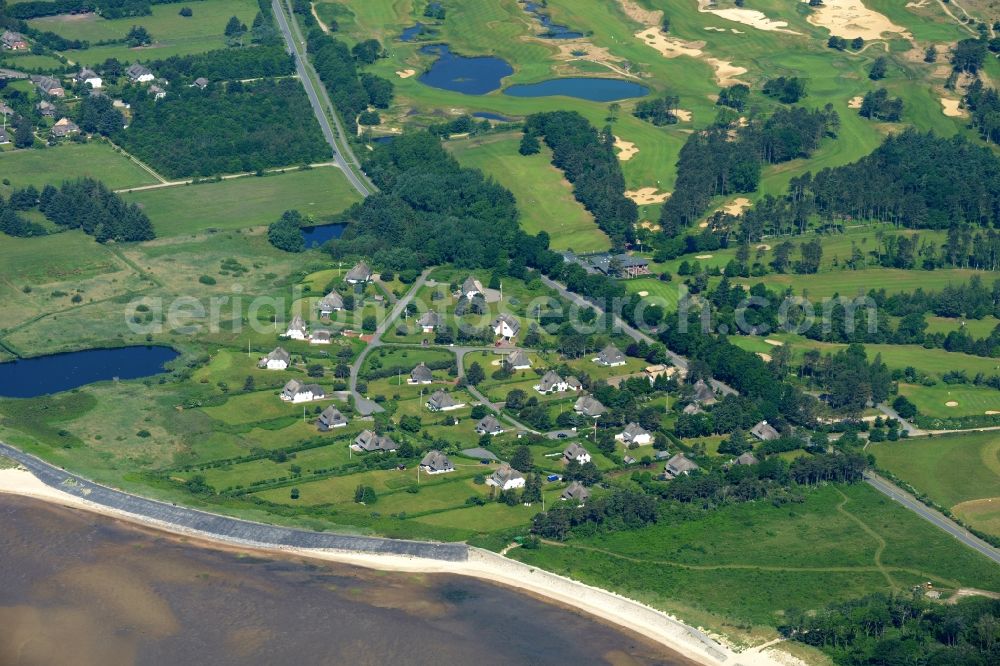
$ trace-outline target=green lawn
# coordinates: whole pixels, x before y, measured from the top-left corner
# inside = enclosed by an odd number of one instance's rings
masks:
[[[317,168],[260,177],[246,177],[194,185],[178,186],[131,192],[123,195],[128,201],[140,204],[151,219],[158,236],[171,236],[197,233],[210,229],[235,229],[269,224],[279,218],[284,211],[294,209],[320,220],[339,213],[358,200],[358,196],[338,169],[331,167]]]
[[[979,529],[1000,536],[1000,432],[978,432],[974,433],[955,434],[882,443],[869,447],[879,466],[889,470],[935,502],[950,509],[957,515]]]
[[[226,46],[224,31],[228,19],[234,15],[249,26],[259,8],[254,0],[202,0],[191,5],[193,16],[186,18],[179,15],[180,4],[152,5],[152,15],[108,20],[95,14],[61,15],[29,20],[29,25],[40,30],[52,31],[66,38],[86,40],[92,43],[104,40],[123,39],[132,25],[140,25],[148,30],[154,41],[151,46],[133,49],[124,44],[93,46],[87,50],[67,52],[67,57],[81,64],[93,66],[111,57],[126,61],[163,59],[171,56],[198,53]]]
[[[761,502],[722,507],[697,520],[665,517],[654,527],[569,540],[565,547],[545,545],[538,551],[517,549],[510,554],[516,558],[594,584],[608,587],[704,626],[727,629],[779,624],[784,609],[816,610],[830,602],[855,598],[874,591],[907,590],[913,585],[928,580],[945,589],[971,584],[983,589],[1000,590],[1000,573],[989,561],[865,485],[830,486],[807,492],[804,504],[777,506]]]
[[[1000,413],[1000,390],[985,386],[951,385],[941,383],[931,387],[908,384],[900,384],[899,391],[913,402],[922,414],[936,418],[956,417],[974,415],[982,415],[988,412]],[[950,406],[949,403],[957,403]]]
[[[97,178],[110,188],[119,189],[156,183],[155,179],[137,165],[118,153],[106,143],[93,142],[84,144],[66,143],[53,148],[21,150],[0,153],[0,173],[10,181],[10,185],[0,185],[0,194],[9,195],[12,189],[33,185],[39,189],[47,184],[57,185],[65,180],[86,177]]]
[[[572,249],[576,252],[591,252],[609,249],[610,242],[606,235],[597,227],[592,215],[574,198],[571,185],[551,163],[551,151],[545,146],[537,155],[523,156],[518,151],[521,134],[515,133],[452,141],[445,144],[465,167],[476,168],[491,176],[513,193],[517,201],[523,230],[532,235],[544,230],[552,237],[551,247],[556,250]]]

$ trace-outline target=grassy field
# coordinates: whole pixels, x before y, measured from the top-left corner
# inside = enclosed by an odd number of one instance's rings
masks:
[[[53,32],[67,38],[95,42],[104,40],[123,39],[132,25],[140,25],[148,30],[154,41],[150,47],[131,48],[124,44],[94,46],[86,50],[69,52],[67,56],[78,63],[92,66],[112,57],[125,61],[151,60],[202,52],[226,46],[224,29],[229,18],[234,15],[249,26],[258,10],[257,4],[251,0],[203,0],[192,4],[193,16],[186,18],[179,15],[179,4],[153,5],[151,15],[108,20],[95,14],[63,15],[34,19],[28,22],[34,28]]]
[[[868,449],[874,454],[878,465],[890,471],[939,504],[948,508],[975,527],[1000,537],[1000,441],[1000,432],[979,432],[913,439],[909,441],[887,442],[872,446]]]
[[[158,236],[169,236],[198,233],[210,229],[235,229],[269,224],[279,218],[285,210],[295,209],[318,220],[323,220],[342,211],[360,198],[337,168],[319,167],[313,169],[260,177],[247,177],[200,184],[138,191],[124,194],[126,200],[140,204],[151,219]]]
[[[805,504],[776,507],[768,503],[751,503],[725,507],[695,521],[665,519],[653,527],[570,540],[563,546],[545,544],[540,550],[512,550],[513,557],[590,583],[605,586],[710,628],[750,632],[779,623],[784,609],[816,610],[829,602],[857,597],[874,591],[907,590],[911,585],[930,580],[939,588],[953,589],[963,584],[1000,591],[1000,573],[986,559],[963,547],[944,533],[862,484],[849,487],[830,486],[807,492]]]
[[[66,143],[53,148],[15,151],[0,153],[0,173],[10,181],[10,185],[0,185],[0,194],[9,195],[12,189],[33,185],[39,189],[47,184],[59,184],[64,180],[82,177],[92,177],[100,180],[111,189],[119,189],[152,184],[157,182],[151,175],[104,143],[93,142],[84,144]]]
[[[937,418],[957,417],[971,415],[982,415],[989,412],[1000,413],[1000,391],[986,386],[949,385],[941,383],[931,387],[900,383],[899,392],[911,400],[924,415]]]
[[[610,247],[610,240],[596,225],[592,216],[574,198],[571,185],[551,163],[551,151],[545,146],[538,154],[526,157],[519,154],[518,149],[521,133],[516,133],[453,141],[445,144],[463,166],[479,169],[509,189],[515,196],[521,217],[521,226],[529,235],[544,230],[552,237],[551,247],[556,250],[570,249],[581,253],[605,250]]]

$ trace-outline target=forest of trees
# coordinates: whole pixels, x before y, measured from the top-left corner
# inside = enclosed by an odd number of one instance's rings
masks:
[[[294,57],[286,52],[283,46],[277,44],[241,49],[221,49],[198,54],[172,57],[147,63],[148,67],[172,84],[188,83],[199,77],[204,77],[211,81],[287,76],[295,73]]]
[[[370,105],[386,109],[392,101],[394,87],[391,81],[370,73],[359,74],[357,64],[361,58],[366,63],[375,47],[371,46],[355,53],[343,42],[317,28],[310,31],[308,37],[308,49],[315,69],[327,90],[334,105],[351,132],[356,130],[356,117]]]
[[[129,128],[118,133],[115,139],[126,149],[170,177],[202,176],[249,171],[320,161],[330,155],[301,84],[293,79],[248,83],[233,82],[205,90],[185,87],[173,90],[165,99],[155,100],[142,89],[134,89],[128,99],[132,104],[133,118]]]
[[[302,252],[305,248],[305,243],[301,233],[303,219],[298,210],[286,210],[277,221],[269,225],[267,233],[268,241],[275,247],[290,252]]]
[[[809,110],[799,107],[781,108],[768,118],[751,120],[744,128],[715,128],[691,135],[681,150],[677,166],[677,178],[673,193],[661,210],[660,222],[665,238],[671,239],[700,218],[715,196],[755,191],[759,182],[763,163],[777,163],[810,155],[825,136],[835,136],[839,128],[839,117],[830,106],[822,110]]]
[[[79,228],[100,242],[115,241],[124,242],[152,240],[155,236],[150,220],[138,205],[128,203],[100,182],[89,178],[66,181],[58,189],[50,185],[45,187],[39,195],[38,207],[46,218],[58,225],[68,228]]]
[[[349,254],[373,257],[376,264],[395,270],[413,269],[450,262],[462,267],[485,267],[498,265],[509,256],[520,234],[513,195],[478,171],[463,168],[444,150],[439,139],[425,132],[406,133],[378,148],[364,164],[364,169],[380,191],[350,209],[345,215],[351,223],[338,243],[331,244],[331,251],[340,256]]]
[[[773,229],[786,229],[804,225],[809,215],[818,214],[828,222],[851,220],[888,222],[905,227],[943,229],[964,223],[994,228],[1000,220],[1000,159],[988,149],[974,144],[960,136],[946,138],[909,129],[901,133],[890,136],[872,153],[854,163],[834,168],[825,168],[814,176],[808,173],[792,181],[781,206],[766,198],[760,205],[768,209],[767,217],[748,212],[743,218],[743,234],[752,241]]]
[[[971,115],[973,125],[979,132],[981,137],[989,143],[997,143],[1000,138],[1000,96],[996,89],[984,87],[981,80],[977,79],[968,87],[964,100],[965,105]]]
[[[941,604],[916,595],[888,595],[879,593],[858,599],[835,603],[814,614],[795,608],[784,613],[785,622],[778,630],[785,636],[821,649],[829,655],[835,663],[851,666],[880,666],[900,664],[929,664],[979,666],[1000,663],[1000,600],[983,598],[964,599],[955,604]]]
[[[613,150],[614,139],[609,129],[600,133],[578,112],[558,111],[534,114],[526,119],[524,129],[526,135],[541,137],[553,152],[553,165],[562,170],[569,182],[573,184],[575,197],[594,217],[597,224],[611,239],[617,247],[634,240],[634,226],[638,219],[638,209],[635,203],[623,195],[626,187],[619,160]]]
[[[658,126],[678,123],[677,109],[679,102],[679,97],[675,95],[666,95],[666,96],[650,100],[646,100],[638,102],[633,112],[634,116],[647,121]]]

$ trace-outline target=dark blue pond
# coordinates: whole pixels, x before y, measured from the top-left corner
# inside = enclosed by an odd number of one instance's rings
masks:
[[[533,15],[541,24],[545,28],[545,32],[541,36],[545,38],[556,39],[575,39],[583,36],[583,33],[571,30],[568,26],[561,25],[553,23],[550,16],[542,11],[542,6],[537,3],[531,2],[524,2],[525,11]]]
[[[495,113],[491,112],[475,112],[471,115],[476,118],[493,120],[501,122],[513,122],[513,119],[507,117],[500,114]]]
[[[94,382],[110,380],[116,377],[122,380],[140,378],[162,373],[166,363],[178,357],[180,353],[168,347],[158,346],[136,346],[111,349],[96,349],[50,355],[0,364],[0,396],[26,398],[69,390]]]
[[[532,84],[521,84],[510,86],[503,91],[505,95],[520,97],[568,96],[596,102],[607,102],[643,96],[649,92],[648,88],[637,83],[619,79],[579,77],[552,79]]]
[[[419,81],[432,87],[473,95],[482,95],[500,88],[502,78],[513,73],[512,67],[503,59],[490,56],[465,57],[452,53],[447,45],[443,44],[427,45],[420,49],[421,53],[430,54],[438,54],[438,58],[427,72],[420,76]]]
[[[401,34],[400,39],[407,42],[417,39],[424,31],[425,27],[422,23],[418,22],[415,25],[404,29]]]
[[[340,238],[346,225],[341,223],[327,224],[301,228],[301,234],[305,243],[306,247],[317,247],[321,246],[330,240]]]

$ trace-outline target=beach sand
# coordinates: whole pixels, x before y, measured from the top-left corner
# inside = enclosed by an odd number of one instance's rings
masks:
[[[464,562],[451,562],[395,555],[281,547],[230,542],[218,537],[109,508],[47,486],[25,469],[0,469],[0,492],[25,496],[85,510],[167,532],[197,539],[209,544],[261,553],[289,554],[381,570],[420,573],[447,573],[471,576],[523,591],[587,613],[618,626],[626,627],[671,649],[701,664],[739,663],[745,666],[786,666],[804,663],[783,652],[776,652],[770,643],[738,653],[728,647],[708,638],[667,614],[612,592],[593,587],[477,548],[470,548],[470,558]]]

